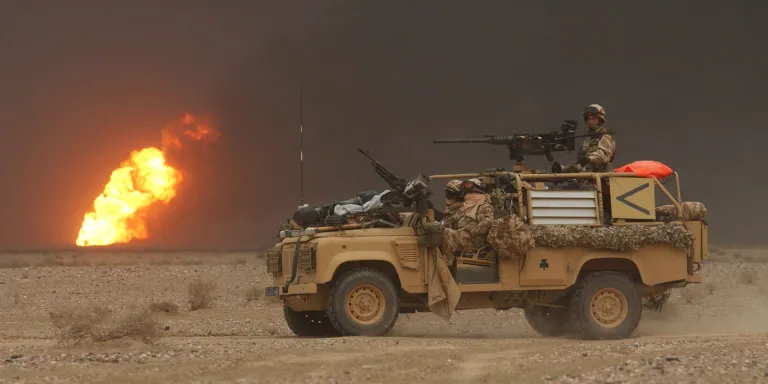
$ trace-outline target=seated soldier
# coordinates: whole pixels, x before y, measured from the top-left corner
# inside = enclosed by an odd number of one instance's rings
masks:
[[[459,180],[451,180],[446,184],[445,191],[445,210],[443,218],[443,222],[446,222],[458,208],[462,206],[464,201],[462,192],[461,187],[462,182]]]
[[[465,193],[463,204],[459,207],[448,217],[444,221],[447,236],[451,245],[451,251],[463,253],[476,251],[486,245],[487,236],[494,218],[494,212],[488,195],[482,189],[482,182],[478,179],[471,179],[462,183],[462,188]]]

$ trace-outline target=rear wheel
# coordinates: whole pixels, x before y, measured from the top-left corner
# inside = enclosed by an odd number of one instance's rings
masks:
[[[333,326],[324,311],[307,311],[301,312],[295,311],[288,306],[284,306],[284,317],[289,328],[296,336],[303,337],[325,337],[338,336],[338,333]]]
[[[327,315],[336,329],[344,336],[380,336],[386,334],[394,326],[399,314],[399,298],[397,289],[388,276],[381,272],[373,269],[356,269],[343,274],[335,283],[331,289],[327,311]]]
[[[530,326],[538,333],[544,336],[553,337],[560,336],[568,332],[569,328],[570,312],[566,309],[560,308],[535,306],[533,307],[524,309],[525,318]]]
[[[628,277],[616,272],[596,272],[588,276],[580,282],[571,300],[571,321],[574,331],[582,337],[590,339],[622,339],[630,336],[638,326],[643,310],[641,299],[633,283]]]

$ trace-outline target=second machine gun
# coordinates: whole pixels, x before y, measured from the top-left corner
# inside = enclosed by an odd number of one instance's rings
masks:
[[[433,143],[478,143],[498,145],[504,145],[508,148],[510,160],[514,160],[516,164],[513,168],[513,172],[523,172],[527,170],[523,162],[525,155],[545,155],[550,163],[553,172],[559,172],[560,167],[558,163],[553,160],[552,152],[566,151],[575,151],[575,138],[593,136],[596,134],[578,135],[574,135],[578,126],[578,121],[574,120],[564,120],[560,127],[560,132],[556,131],[541,134],[521,133],[520,134],[514,133],[508,136],[500,136],[486,135],[481,139],[441,139],[433,140]]]

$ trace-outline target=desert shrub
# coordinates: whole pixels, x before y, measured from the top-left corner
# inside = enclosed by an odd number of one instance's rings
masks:
[[[739,281],[740,283],[750,285],[754,284],[758,279],[758,275],[756,271],[751,269],[749,270],[745,270],[740,274]]]
[[[177,304],[170,302],[167,301],[163,302],[158,302],[150,304],[149,308],[151,312],[179,313],[179,307]]]
[[[158,322],[152,316],[151,312],[147,310],[136,313],[128,313],[115,320],[109,310],[100,306],[91,306],[87,308],[68,308],[49,312],[51,322],[58,331],[59,344],[72,345],[106,341],[124,338],[129,338],[149,344],[154,342],[160,335],[160,328]]]
[[[158,322],[152,315],[150,311],[147,310],[135,313],[129,313],[122,317],[118,323],[98,335],[96,341],[105,341],[125,338],[129,338],[149,344],[153,343],[160,335],[160,327]]]
[[[203,281],[199,280],[190,284],[188,290],[189,296],[190,310],[196,310],[210,307],[213,301],[213,293],[215,290],[215,283],[208,281]]]
[[[258,300],[261,296],[262,291],[261,287],[255,286],[253,286],[246,291],[245,296],[246,301],[250,302]]]

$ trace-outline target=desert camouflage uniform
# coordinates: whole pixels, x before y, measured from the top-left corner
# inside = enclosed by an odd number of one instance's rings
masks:
[[[501,259],[509,260],[519,258],[526,255],[527,251],[535,246],[535,241],[533,237],[533,233],[529,231],[523,220],[517,215],[513,213],[507,216],[498,218],[493,222],[487,238],[488,242],[493,248]]]
[[[494,219],[494,211],[488,195],[475,189],[473,189],[465,195],[463,204],[451,215],[444,220],[448,242],[453,243],[452,250],[461,252],[474,251],[481,248],[487,244],[487,237]],[[472,181],[479,186],[479,180],[472,179]]]
[[[594,128],[589,128],[589,134],[596,134],[601,133],[603,134],[589,137],[584,140],[578,154],[577,163],[563,168],[565,172],[608,172],[612,170],[612,162],[614,159],[616,151],[616,143],[612,135],[608,134],[604,126],[606,119],[606,114],[604,108],[597,104],[592,104],[587,108],[593,108],[597,110],[598,122],[598,126]],[[588,113],[584,113],[584,119],[586,120]]]
[[[615,141],[611,135],[607,133],[605,128],[601,126],[594,130],[590,129],[589,133],[604,133],[603,135],[590,137],[586,138],[580,149],[577,162],[582,166],[582,170],[586,172],[609,172],[612,168],[612,162],[615,156],[616,145]]]

